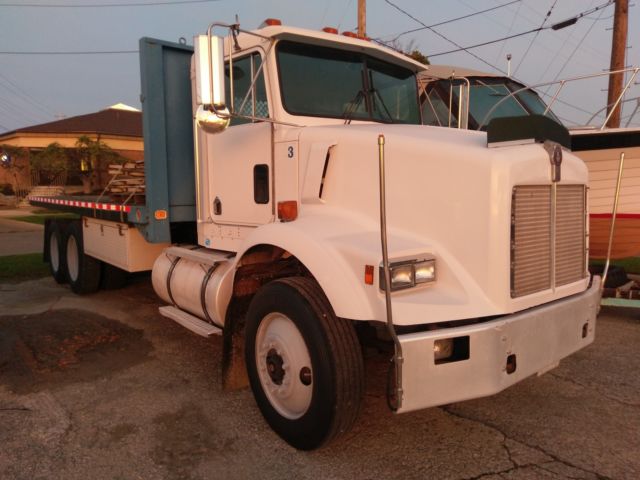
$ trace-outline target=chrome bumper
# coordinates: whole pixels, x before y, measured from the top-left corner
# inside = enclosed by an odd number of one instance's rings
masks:
[[[492,395],[536,373],[540,375],[555,367],[561,359],[588,345],[594,340],[595,322],[600,300],[600,277],[594,277],[592,284],[588,290],[583,293],[485,323],[443,330],[416,333],[399,336],[404,356],[402,381],[403,399],[399,413]],[[434,358],[434,342],[439,339],[460,338],[468,344],[468,359],[436,364]],[[507,372],[507,359],[513,362],[515,354],[515,371]]]

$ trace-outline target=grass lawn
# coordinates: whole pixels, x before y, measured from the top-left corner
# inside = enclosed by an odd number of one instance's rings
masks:
[[[48,264],[43,262],[42,252],[29,254],[4,256],[0,256],[0,283],[18,283],[23,281],[45,277],[50,274]]]
[[[615,265],[624,268],[625,272],[635,274],[640,274],[640,257],[631,257],[623,259],[615,260],[611,260],[611,265]],[[593,260],[589,262],[592,265],[605,265],[605,260]]]
[[[47,212],[45,213],[36,213],[28,215],[18,216],[12,217],[8,217],[9,219],[14,220],[26,222],[35,224],[44,225],[46,219],[50,218],[59,219],[64,219],[68,218],[70,219],[79,218],[78,216],[72,213],[62,212]]]

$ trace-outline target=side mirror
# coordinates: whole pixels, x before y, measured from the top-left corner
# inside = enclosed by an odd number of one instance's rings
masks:
[[[196,102],[198,106],[196,114],[196,120],[202,129],[210,133],[216,133],[225,129],[229,123],[229,113],[226,107],[224,67],[224,38],[215,36],[210,36],[210,43],[207,35],[194,36]]]

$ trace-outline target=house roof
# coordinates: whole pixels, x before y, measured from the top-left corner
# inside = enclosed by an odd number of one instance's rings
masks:
[[[111,107],[94,113],[76,116],[55,121],[22,128],[2,134],[1,137],[18,134],[97,134],[136,137],[142,137],[142,114],[138,111],[133,111],[116,108]]]

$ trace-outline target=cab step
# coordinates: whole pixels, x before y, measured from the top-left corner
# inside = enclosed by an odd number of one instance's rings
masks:
[[[177,246],[172,246],[164,250],[164,253],[170,256],[177,257],[192,261],[195,263],[212,266],[227,261],[235,255],[234,253],[218,251],[196,247],[195,249]]]
[[[221,335],[223,330],[196,317],[189,313],[172,306],[164,306],[159,308],[159,313],[163,316],[171,319],[178,323],[184,327],[199,335],[207,338],[213,335]]]

